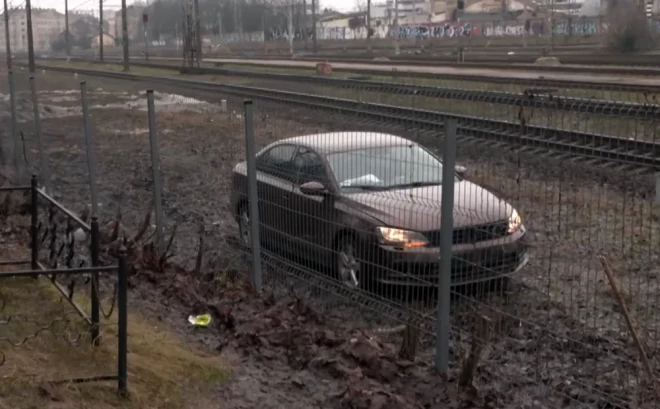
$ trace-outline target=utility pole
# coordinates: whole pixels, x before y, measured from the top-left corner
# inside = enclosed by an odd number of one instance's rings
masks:
[[[242,14],[242,0],[237,10],[238,16],[238,17],[239,37],[242,44],[244,41],[243,25]]]
[[[143,13],[143,18],[144,38],[144,46],[145,60],[147,60],[147,62],[149,58],[148,39],[148,15],[147,13]]]
[[[128,26],[127,21],[127,13],[126,0],[122,0],[122,31],[123,53],[123,71],[126,72],[130,71],[129,52]]]
[[[195,29],[196,51],[196,58],[201,61],[202,58],[202,38],[200,28],[201,28],[200,19],[199,0],[194,0],[193,4],[194,8],[194,21]]]
[[[222,16],[220,12],[217,13],[218,29],[218,35],[221,40],[222,40],[223,29],[222,20]]]
[[[66,54],[68,56],[70,56],[70,49],[69,28],[68,7],[68,0],[65,0],[65,34]]]
[[[307,22],[307,4],[306,0],[303,0],[303,22],[302,26],[303,26],[302,34],[305,45],[305,50],[309,49],[308,48],[308,44],[307,27],[308,29]]]
[[[6,59],[8,71],[12,71],[12,58],[10,41],[9,18],[8,7],[7,0],[4,0],[4,18],[5,26],[6,48]]]
[[[239,24],[238,13],[238,4],[237,0],[233,0],[233,4],[234,22],[234,27],[233,29],[234,33],[239,33],[239,27],[238,29]]]
[[[395,0],[394,5],[395,9],[394,26],[394,49],[395,55],[399,55],[400,54],[399,43],[399,32],[398,11],[398,0]]]
[[[179,51],[179,31],[178,27],[179,27],[178,23],[176,24],[175,25],[175,43],[177,54]]]
[[[291,4],[289,8],[288,25],[288,30],[289,50],[292,57],[293,55],[293,6],[294,8],[293,0],[291,0]]]
[[[185,0],[182,2],[184,19],[183,27],[184,31],[183,36],[183,69],[188,68],[199,67],[199,62],[197,46],[198,44],[194,18],[194,7],[193,0]]]
[[[317,22],[316,9],[316,0],[312,0],[312,16],[313,48],[313,52],[316,53],[317,51],[317,30],[316,26]]]
[[[371,0],[367,0],[367,14],[366,18],[367,34],[367,39],[368,51],[372,51],[371,42]]]
[[[262,19],[261,25],[263,36],[263,42],[264,50],[264,54],[267,54],[268,51],[266,34],[265,29],[265,14],[262,14]]]
[[[550,51],[552,52],[554,49],[554,27],[555,21],[554,17],[555,7],[555,1],[551,0],[551,4],[550,23]]]
[[[35,70],[34,52],[33,37],[32,23],[31,6],[31,0],[26,0],[26,9],[27,29],[28,51],[29,72],[34,74]]]
[[[104,60],[104,42],[103,15],[103,0],[99,0],[99,21],[100,19],[99,26],[99,58],[102,63]]]

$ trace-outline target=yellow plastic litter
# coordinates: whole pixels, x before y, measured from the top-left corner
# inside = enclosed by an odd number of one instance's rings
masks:
[[[194,316],[192,315],[188,317],[188,321],[193,325],[202,327],[206,327],[210,324],[211,320],[211,315],[207,313],[208,314],[197,315],[199,316]]]

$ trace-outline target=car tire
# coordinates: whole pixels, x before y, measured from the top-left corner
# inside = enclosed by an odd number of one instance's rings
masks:
[[[241,243],[248,248],[251,248],[251,243],[250,220],[248,207],[247,203],[242,203],[238,209],[237,221],[239,230],[239,238]]]
[[[507,276],[503,276],[495,279],[490,282],[490,291],[502,294],[509,292],[511,289],[511,278]]]
[[[510,288],[510,278],[506,276],[503,276],[484,281],[476,284],[476,295],[479,297],[484,297],[490,295],[503,295],[509,292]]]
[[[333,277],[337,280],[346,288],[353,290],[367,289],[367,274],[360,256],[358,240],[352,234],[345,234],[338,239],[335,249],[333,272]]]

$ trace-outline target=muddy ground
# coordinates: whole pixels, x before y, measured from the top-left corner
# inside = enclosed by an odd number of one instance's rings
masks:
[[[469,407],[652,407],[643,374],[639,371],[637,354],[595,257],[600,251],[608,254],[639,320],[642,336],[653,357],[656,346],[654,309],[657,304],[657,219],[650,205],[651,180],[646,176],[623,177],[589,170],[576,164],[522,155],[502,148],[459,145],[459,162],[470,167],[469,175],[514,203],[522,213],[532,239],[532,260],[508,295],[476,300],[462,297],[454,305],[455,333],[451,351],[461,363],[471,341],[470,330],[474,316],[487,316],[496,324],[480,363],[473,388],[456,389],[457,367],[446,382],[432,372],[432,339],[422,333],[422,345],[415,360],[398,359],[398,336],[379,336],[373,329],[396,324],[382,312],[355,308],[356,300],[342,300],[330,291],[333,287],[315,276],[304,282],[281,273],[284,268],[275,261],[266,263],[267,290],[260,298],[252,295],[242,279],[250,262],[234,243],[235,227],[228,208],[229,175],[234,164],[245,156],[241,101],[229,98],[229,112],[221,112],[218,101],[222,96],[159,88],[156,96],[166,218],[168,235],[177,225],[172,265],[165,273],[144,273],[132,279],[131,307],[164,321],[186,338],[220,354],[235,365],[232,382],[216,390],[226,407],[344,407],[348,408]],[[151,186],[147,116],[139,85],[89,79],[101,221],[110,221],[120,208],[124,224],[133,231],[148,210]],[[50,181],[59,199],[78,212],[89,203],[82,119],[76,94],[79,78],[49,74],[39,80]],[[287,136],[325,130],[391,128],[346,116],[336,116],[279,105],[258,104],[254,122],[258,146]],[[25,156],[32,167],[38,162],[27,102],[21,104],[26,145]],[[193,330],[186,324],[188,314],[207,311],[214,313],[213,328]],[[191,274],[201,231],[206,244],[202,274]],[[432,133],[408,128],[399,133],[432,145],[440,144]],[[26,80],[20,79],[19,90],[26,91]],[[403,306],[387,304],[400,312]]]

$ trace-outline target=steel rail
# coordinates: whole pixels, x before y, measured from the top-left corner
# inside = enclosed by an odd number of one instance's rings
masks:
[[[478,75],[470,74],[437,73],[413,71],[399,71],[397,65],[400,63],[395,62],[391,70],[386,70],[375,65],[373,69],[359,69],[347,67],[333,67],[333,71],[351,73],[357,76],[390,76],[394,78],[419,78],[439,80],[472,82],[493,84],[518,85],[533,88],[539,88],[546,89],[550,88],[592,90],[604,90],[620,92],[636,93],[651,97],[660,94],[660,85],[637,84],[622,82],[608,82],[552,79],[541,76],[537,78],[528,78]],[[258,63],[250,63],[249,66],[260,67],[283,68],[279,66],[274,67],[265,60]],[[131,60],[132,65],[149,67],[152,63]],[[78,57],[70,57],[74,61],[101,63],[97,60],[91,60]],[[159,58],[160,61],[167,61],[180,62],[180,58]],[[105,63],[122,60],[115,57],[107,57]],[[293,66],[287,68],[305,70],[310,68]],[[54,57],[43,60],[67,60],[64,58]],[[216,62],[216,66],[222,66],[222,62]],[[213,69],[205,67],[202,69]],[[525,66],[519,69],[524,70]]]
[[[533,65],[539,57],[544,56],[540,48],[519,51],[514,54],[508,54],[509,47],[502,47],[498,50],[490,49],[481,49],[468,46],[464,48],[464,62],[459,62],[456,53],[458,45],[450,47],[435,48],[427,53],[402,53],[398,55],[392,55],[388,49],[383,53],[354,52],[350,53],[331,51],[314,54],[298,54],[295,60],[308,61],[324,61],[368,63],[378,65],[400,64],[421,66],[434,65],[473,67],[482,67],[495,66],[500,69],[525,69],[519,65],[527,65],[536,70],[547,70],[573,72],[584,72],[595,69],[603,73],[616,74],[659,75],[660,56],[656,55],[640,54],[635,55],[607,54],[596,54],[596,48],[577,50],[573,49],[557,50],[546,57],[557,57],[562,65],[556,66]],[[235,53],[235,58],[270,60],[283,58],[283,54],[261,54],[257,52],[242,52]],[[160,50],[161,54],[169,54],[173,57],[180,55],[173,50]],[[78,57],[90,57],[93,53],[77,53]],[[132,59],[144,58],[136,53],[131,55]],[[107,56],[121,57],[120,53]],[[413,47],[409,49],[417,51],[420,49]],[[436,55],[443,51],[445,55]],[[453,54],[445,54],[448,50]],[[382,56],[381,60],[375,59]]]
[[[375,60],[373,55],[314,55],[296,57],[296,61],[351,63],[382,65],[432,66],[436,65],[467,68],[489,68],[503,70],[525,70],[561,72],[572,73],[586,73],[595,72],[603,74],[624,75],[659,76],[660,57],[656,56],[634,57],[624,60],[619,56],[600,56],[609,58],[587,58],[581,55],[551,55],[547,57],[557,57],[563,65],[552,66],[534,65],[537,58],[541,57],[540,53],[536,55],[505,55],[481,55],[472,53],[468,50],[464,53],[465,62],[457,62],[457,56],[447,56],[439,57],[435,56],[413,55],[383,56],[388,59]],[[282,55],[253,56],[264,61],[282,59]]]
[[[204,91],[221,91],[227,94],[335,112],[402,125],[411,125],[440,133],[443,129],[445,120],[451,118],[458,122],[458,136],[467,138],[559,152],[603,162],[620,164],[627,168],[641,168],[647,170],[656,171],[660,169],[660,144],[646,141],[632,140],[597,134],[589,134],[567,130],[525,125],[515,123],[428,110],[424,110],[344,99],[247,86],[134,74],[57,67],[39,66],[53,71],[74,72],[83,75],[144,82]]]
[[[188,72],[192,74],[210,74],[228,76],[234,76],[311,84],[361,90],[374,92],[435,98],[449,99],[543,109],[559,110],[563,111],[648,119],[660,119],[660,101],[652,101],[648,103],[632,103],[608,101],[594,99],[560,96],[556,95],[553,89],[530,88],[523,93],[512,93],[500,91],[488,91],[392,83],[359,79],[261,72],[215,68],[191,68]],[[132,63],[139,66],[158,69],[180,69],[180,67],[169,64]]]
[[[342,72],[353,73],[357,75],[382,76],[391,76],[395,78],[419,78],[439,80],[460,81],[510,85],[514,84],[532,87],[551,87],[571,89],[579,89],[600,90],[607,89],[625,92],[648,94],[660,94],[660,85],[656,86],[644,85],[621,82],[617,83],[607,82],[551,79],[540,76],[536,78],[524,78],[512,76],[508,77],[467,74],[453,74],[398,70],[401,67],[393,66],[391,70],[375,68],[373,69],[367,69],[347,67],[333,67],[333,72]],[[281,66],[274,67],[265,61],[261,63],[253,63],[249,66],[256,66],[282,68]],[[284,67],[295,69],[296,67]]]

